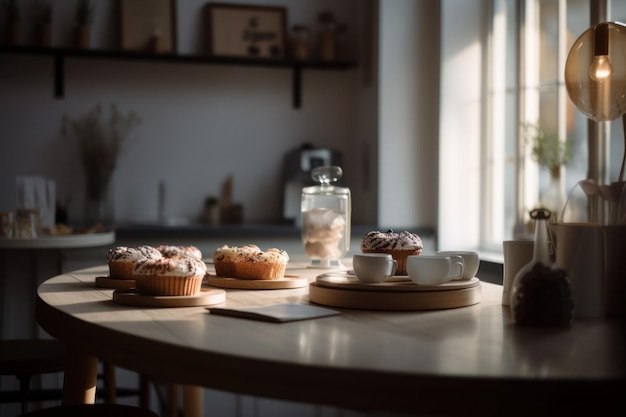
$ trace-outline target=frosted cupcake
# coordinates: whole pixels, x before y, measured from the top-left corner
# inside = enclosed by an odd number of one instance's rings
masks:
[[[240,247],[230,247],[225,245],[215,251],[212,257],[217,275],[235,278],[246,279],[271,280],[283,278],[284,274],[289,258],[288,254],[283,250],[272,248],[262,251],[256,245],[250,244]]]
[[[406,263],[408,256],[420,255],[423,248],[423,243],[420,237],[416,234],[405,231],[398,233],[388,230],[387,232],[373,231],[367,233],[363,238],[361,244],[361,251],[364,253],[382,253],[389,254],[398,262],[397,274],[402,275],[406,274]]]
[[[133,271],[133,275],[136,281],[136,287],[138,292],[143,295],[178,296],[190,296],[197,295],[200,291],[203,279],[206,274],[206,264],[202,261],[193,257],[184,255],[179,256],[165,257],[136,263]]]
[[[107,262],[109,269],[110,278],[115,279],[124,279],[129,280],[134,279],[133,270],[135,263],[147,260],[154,260],[162,258],[163,256],[155,247],[145,246],[131,247],[119,246],[111,249],[108,254],[107,258]]]

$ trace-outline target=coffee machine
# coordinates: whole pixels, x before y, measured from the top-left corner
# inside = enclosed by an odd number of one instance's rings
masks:
[[[311,176],[311,171],[318,166],[335,165],[341,166],[342,162],[342,158],[340,152],[327,148],[317,148],[309,143],[304,143],[299,147],[290,151],[285,155],[283,166],[283,218],[288,221],[293,222],[296,226],[301,226],[301,196],[303,187],[310,186],[315,184]]]

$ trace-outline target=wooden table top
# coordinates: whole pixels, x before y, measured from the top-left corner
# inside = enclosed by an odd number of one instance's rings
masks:
[[[101,266],[57,276],[46,281],[38,288],[37,319],[44,329],[77,350],[131,370],[181,383],[252,395],[360,409],[416,413],[500,414],[504,411],[509,415],[547,410],[551,407],[574,411],[593,406],[595,411],[616,406],[625,408],[620,395],[613,395],[626,380],[626,337],[624,323],[616,320],[575,321],[567,328],[524,328],[513,325],[508,308],[500,305],[502,286],[482,282],[482,301],[476,305],[455,309],[413,312],[358,310],[328,307],[342,312],[337,316],[279,324],[212,315],[204,307],[152,308],[119,305],[112,301],[113,290],[94,287],[95,276],[107,275],[107,267]],[[309,304],[308,287],[276,290],[227,290],[226,301],[220,307],[240,308],[287,303]],[[288,273],[305,275],[312,281],[324,271],[306,268],[303,263],[289,264]]]

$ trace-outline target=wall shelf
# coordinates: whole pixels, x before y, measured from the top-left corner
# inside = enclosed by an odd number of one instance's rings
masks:
[[[266,59],[254,59],[230,57],[220,57],[201,55],[183,55],[175,53],[154,53],[131,51],[121,51],[98,49],[82,49],[27,46],[12,46],[2,45],[0,49],[0,53],[14,54],[48,55],[54,57],[54,97],[59,98],[64,98],[64,62],[66,58],[91,59],[111,59],[133,61],[143,61],[166,62],[186,64],[222,65],[269,67],[289,69],[293,71],[292,79],[293,83],[292,88],[293,108],[300,108],[302,104],[301,76],[304,69],[311,69],[333,71],[339,71],[351,69],[356,67],[356,62],[344,61],[327,62],[317,61],[299,61],[288,59],[284,60]]]

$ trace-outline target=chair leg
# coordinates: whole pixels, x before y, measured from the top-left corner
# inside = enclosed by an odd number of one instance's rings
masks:
[[[22,414],[26,413],[28,408],[28,399],[31,375],[20,375],[16,377],[19,379],[20,389],[20,394]]]
[[[178,405],[179,401],[178,392],[179,386],[176,384],[170,383],[169,385],[170,399],[170,404],[169,417],[179,417],[179,410]]]
[[[150,381],[148,377],[143,374],[139,374],[140,394],[140,408],[148,409],[150,405],[149,395],[150,393]]]
[[[116,372],[114,366],[107,362],[103,362],[104,401],[108,404],[116,404]]]

